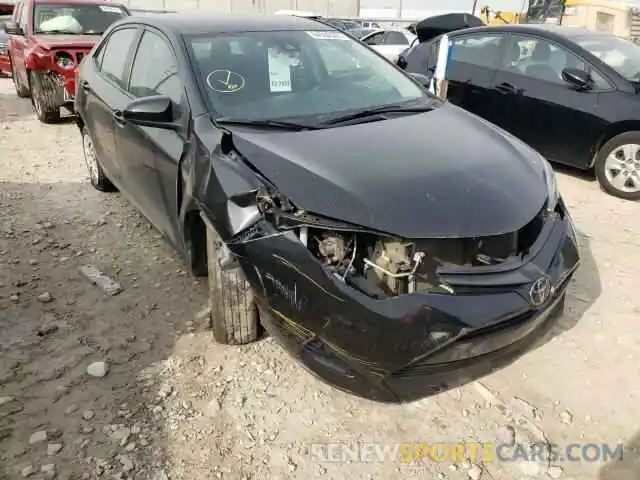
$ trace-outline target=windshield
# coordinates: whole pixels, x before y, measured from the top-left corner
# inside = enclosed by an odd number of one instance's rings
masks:
[[[90,34],[101,35],[111,24],[127,15],[127,11],[123,7],[116,5],[102,4],[58,3],[50,4],[36,3],[34,7],[34,33]]]
[[[427,95],[420,87],[394,66],[342,32],[326,31],[282,31],[190,36],[186,38],[196,73],[212,110],[223,117],[259,119],[273,119],[306,116],[324,116],[426,99]]]
[[[574,41],[583,48],[598,58],[628,80],[635,81],[640,81],[640,46],[625,39],[613,36],[600,35],[596,36],[587,36],[575,38]]]

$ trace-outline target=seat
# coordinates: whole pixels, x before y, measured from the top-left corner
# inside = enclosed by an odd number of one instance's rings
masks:
[[[560,77],[557,71],[549,65],[551,54],[551,48],[546,42],[538,42],[533,50],[531,58],[531,63],[527,66],[525,71],[526,75],[530,76],[537,79],[554,82],[558,81]]]

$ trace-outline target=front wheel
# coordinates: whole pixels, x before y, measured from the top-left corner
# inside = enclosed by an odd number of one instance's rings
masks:
[[[61,116],[60,111],[60,107],[57,102],[56,95],[56,86],[53,81],[42,74],[31,71],[29,75],[31,90],[31,97],[33,106],[40,121],[44,123],[56,123],[60,121]]]
[[[16,93],[19,98],[28,98],[30,95],[29,88],[24,86],[21,84],[15,69],[15,65],[13,59],[10,59],[11,73],[12,78]]]
[[[206,238],[207,246],[208,279],[209,289],[210,320],[214,338],[218,343],[233,345],[240,345],[250,343],[257,340],[259,332],[258,328],[259,322],[257,305],[255,304],[253,292],[242,271],[239,267],[228,270],[222,270],[219,260],[219,252],[223,245],[217,234],[212,229],[207,228]]]
[[[631,131],[615,136],[602,146],[596,157],[595,164],[595,174],[603,190],[616,197],[628,200],[640,200],[640,131]]]

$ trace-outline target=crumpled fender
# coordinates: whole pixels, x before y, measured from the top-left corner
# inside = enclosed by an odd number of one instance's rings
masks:
[[[52,56],[48,50],[39,45],[37,45],[30,49],[25,51],[25,65],[28,70],[34,70],[38,71],[54,69],[55,64],[54,64]]]

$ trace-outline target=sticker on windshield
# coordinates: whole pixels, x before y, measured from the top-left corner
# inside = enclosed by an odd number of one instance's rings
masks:
[[[289,56],[277,50],[269,47],[268,52],[269,85],[269,87],[271,92],[292,92],[291,71],[291,60]]]
[[[100,10],[107,13],[122,13],[122,10],[118,7],[108,6],[103,5],[99,6]]]
[[[349,40],[349,38],[344,34],[340,32],[334,31],[307,31],[306,33],[310,36],[315,39],[326,40]]]
[[[232,71],[224,69],[218,69],[220,70],[215,70],[209,73],[206,79],[206,82],[210,89],[218,93],[237,93],[245,87],[246,81],[242,75]]]

